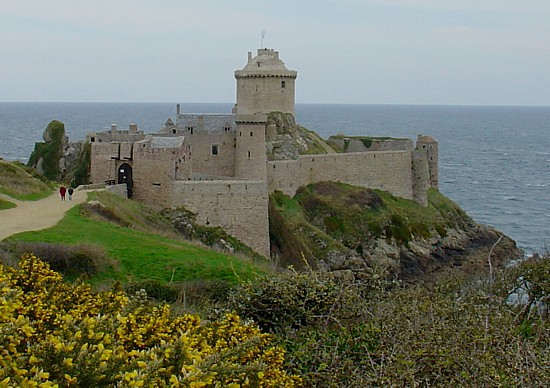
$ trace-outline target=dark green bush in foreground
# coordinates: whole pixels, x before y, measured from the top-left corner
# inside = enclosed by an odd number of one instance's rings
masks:
[[[303,376],[307,387],[422,386],[544,387],[550,379],[550,327],[544,310],[529,309],[529,314],[524,314],[525,307],[509,304],[508,297],[519,279],[528,276],[532,283],[530,293],[540,302],[547,293],[549,281],[548,266],[549,260],[545,259],[500,272],[492,279],[447,278],[430,285],[398,286],[385,284],[374,274],[359,282],[315,272],[297,273],[292,271],[252,283],[246,283],[233,295],[232,304],[241,316],[253,319],[264,329],[277,332],[279,340],[287,349],[287,370]]]

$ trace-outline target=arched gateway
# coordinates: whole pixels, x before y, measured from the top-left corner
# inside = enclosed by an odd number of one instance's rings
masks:
[[[127,194],[128,198],[131,198],[132,196],[133,181],[132,178],[132,167],[127,163],[123,163],[118,169],[118,177],[117,182],[118,184],[122,184],[126,183],[127,187]]]

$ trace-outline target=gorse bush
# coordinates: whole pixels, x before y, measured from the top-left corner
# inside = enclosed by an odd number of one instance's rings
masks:
[[[291,387],[300,385],[300,378],[288,374],[283,370],[284,354],[282,348],[273,345],[273,336],[261,333],[256,327],[242,323],[237,315],[229,314],[219,321],[202,323],[197,315],[174,315],[168,305],[147,305],[139,298],[130,299],[120,288],[94,294],[88,285],[67,283],[45,263],[30,254],[21,260],[18,269],[0,266],[0,386],[68,386],[95,387],[99,386],[196,387]]]
[[[142,290],[146,293],[147,297],[151,298],[158,301],[173,302],[177,300],[179,292],[176,288],[169,285],[164,284],[156,280],[147,280],[139,282],[130,282],[124,285],[123,289],[130,295],[134,294]]]

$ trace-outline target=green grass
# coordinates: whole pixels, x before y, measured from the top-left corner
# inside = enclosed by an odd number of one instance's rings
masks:
[[[307,259],[323,257],[333,249],[345,251],[342,247],[359,252],[374,239],[382,238],[401,246],[407,246],[412,240],[447,236],[447,228],[468,224],[472,221],[459,207],[436,190],[428,190],[429,205],[425,207],[411,200],[396,197],[387,192],[362,188],[334,182],[321,182],[300,188],[293,199],[277,191],[270,195],[270,227],[271,239],[278,248],[281,256],[287,256],[283,261],[292,263],[292,257],[303,253]]]
[[[116,263],[88,280],[95,285],[119,281],[123,283],[130,281],[156,280],[162,283],[177,282],[189,280],[224,280],[236,283],[239,279],[250,279],[258,273],[266,274],[266,265],[259,263],[205,249],[189,243],[120,226],[105,222],[88,219],[80,214],[80,205],[68,211],[62,221],[52,228],[40,231],[22,233],[11,237],[9,241],[42,242],[72,244],[88,243],[102,246]]]
[[[0,198],[0,210],[3,210],[12,208],[16,207],[16,205],[10,201],[4,200]]]
[[[0,192],[13,198],[21,200],[38,200],[49,196],[53,191],[53,185],[43,177],[39,175],[36,171],[25,166],[17,162],[7,162],[0,159]]]

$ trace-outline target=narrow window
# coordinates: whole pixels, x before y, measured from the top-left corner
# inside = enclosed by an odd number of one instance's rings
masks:
[[[248,158],[252,157],[251,156],[251,152],[249,150],[248,152]]]
[[[173,129],[172,132],[174,134],[176,134],[176,129]]]
[[[250,133],[250,137],[253,137],[253,133],[252,130]]]
[[[211,150],[212,155],[218,155],[218,145],[212,145]]]
[[[283,80],[281,82],[281,88],[285,88],[286,86],[286,82],[287,81]]]

